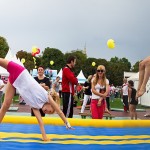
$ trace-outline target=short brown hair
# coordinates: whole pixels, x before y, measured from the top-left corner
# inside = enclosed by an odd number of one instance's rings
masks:
[[[73,63],[76,58],[75,56],[69,56],[67,59],[67,64],[70,64],[72,60],[73,61]]]

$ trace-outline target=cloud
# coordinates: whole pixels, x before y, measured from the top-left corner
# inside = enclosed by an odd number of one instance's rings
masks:
[[[103,58],[108,60],[112,57],[116,56],[120,58],[125,57],[133,64],[138,61],[149,55],[149,46],[150,32],[149,28],[150,24],[149,18],[150,10],[149,11],[150,1],[148,0],[143,1],[139,0],[128,0],[124,1],[116,0],[70,0],[20,0],[22,1],[14,0],[4,0],[6,1],[0,0],[0,4],[1,14],[0,12],[1,26],[0,24],[1,30],[0,35],[6,38],[12,50],[16,52],[22,49],[30,52],[33,45],[37,45],[42,50],[47,47],[54,47],[59,49],[63,52],[76,49],[83,49],[86,43],[88,57]],[[116,48],[113,50],[108,49],[106,43],[109,38],[113,38],[116,43]]]

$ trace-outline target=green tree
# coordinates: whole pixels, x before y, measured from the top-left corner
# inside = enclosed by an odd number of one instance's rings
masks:
[[[108,62],[104,59],[98,58],[100,59],[92,58],[87,58],[83,66],[83,71],[86,77],[86,78],[90,75],[92,75],[96,73],[96,70],[99,65],[104,65],[106,68],[107,71]],[[92,63],[95,62],[95,66],[92,66]]]
[[[95,58],[87,58],[85,61],[84,65],[83,63],[83,69],[82,67],[83,71],[83,72],[86,78],[90,75],[91,75],[95,74],[97,66],[97,59]],[[92,62],[95,62],[96,65],[94,66],[92,66]]]
[[[33,55],[32,57],[31,53],[27,53],[26,51],[20,50],[22,51],[18,51],[16,55],[16,57],[20,59],[20,61],[23,57],[25,59],[25,63],[24,64],[25,68],[29,71],[35,68],[35,65],[38,65],[36,64],[34,64]]]
[[[76,65],[74,71],[76,76],[77,75],[78,75],[81,70],[81,69],[85,68],[83,66],[87,58],[86,54],[83,53],[82,50],[74,50],[72,51],[69,53],[70,52],[66,53],[65,54],[64,58],[65,56],[65,60],[67,60],[67,58],[71,55],[76,57],[77,59]]]
[[[59,71],[65,64],[64,58],[64,54],[58,49],[54,48],[50,48],[49,47],[45,48],[45,49],[41,58],[41,62],[42,66],[46,67],[44,68],[49,68],[54,70],[58,70]],[[50,61],[53,61],[54,63],[52,66],[50,63]]]
[[[133,65],[133,66],[131,71],[134,72],[138,72],[139,70],[139,65],[140,61],[139,61],[137,62]]]
[[[125,71],[129,72],[131,68],[131,63],[127,60],[129,59],[123,58],[119,59],[118,57],[113,57],[115,58],[111,58],[109,64],[108,62],[107,76],[110,82],[110,84],[114,84],[115,86],[120,85],[122,85],[123,78],[124,74],[124,70]]]
[[[6,55],[9,49],[8,43],[7,42],[5,38],[0,36],[0,58],[5,58]]]

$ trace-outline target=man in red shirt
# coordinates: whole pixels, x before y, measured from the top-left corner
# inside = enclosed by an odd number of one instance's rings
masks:
[[[63,68],[62,75],[62,90],[63,106],[63,112],[66,117],[71,118],[73,117],[73,104],[74,98],[73,100],[74,92],[74,85],[77,85],[78,83],[78,81],[71,69],[73,69],[75,67],[76,61],[76,57],[72,56],[68,57],[67,61],[67,65]]]

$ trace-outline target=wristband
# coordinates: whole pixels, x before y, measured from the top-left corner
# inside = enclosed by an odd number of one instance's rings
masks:
[[[67,122],[65,123],[66,127],[67,128],[71,128],[71,126],[69,122]]]

